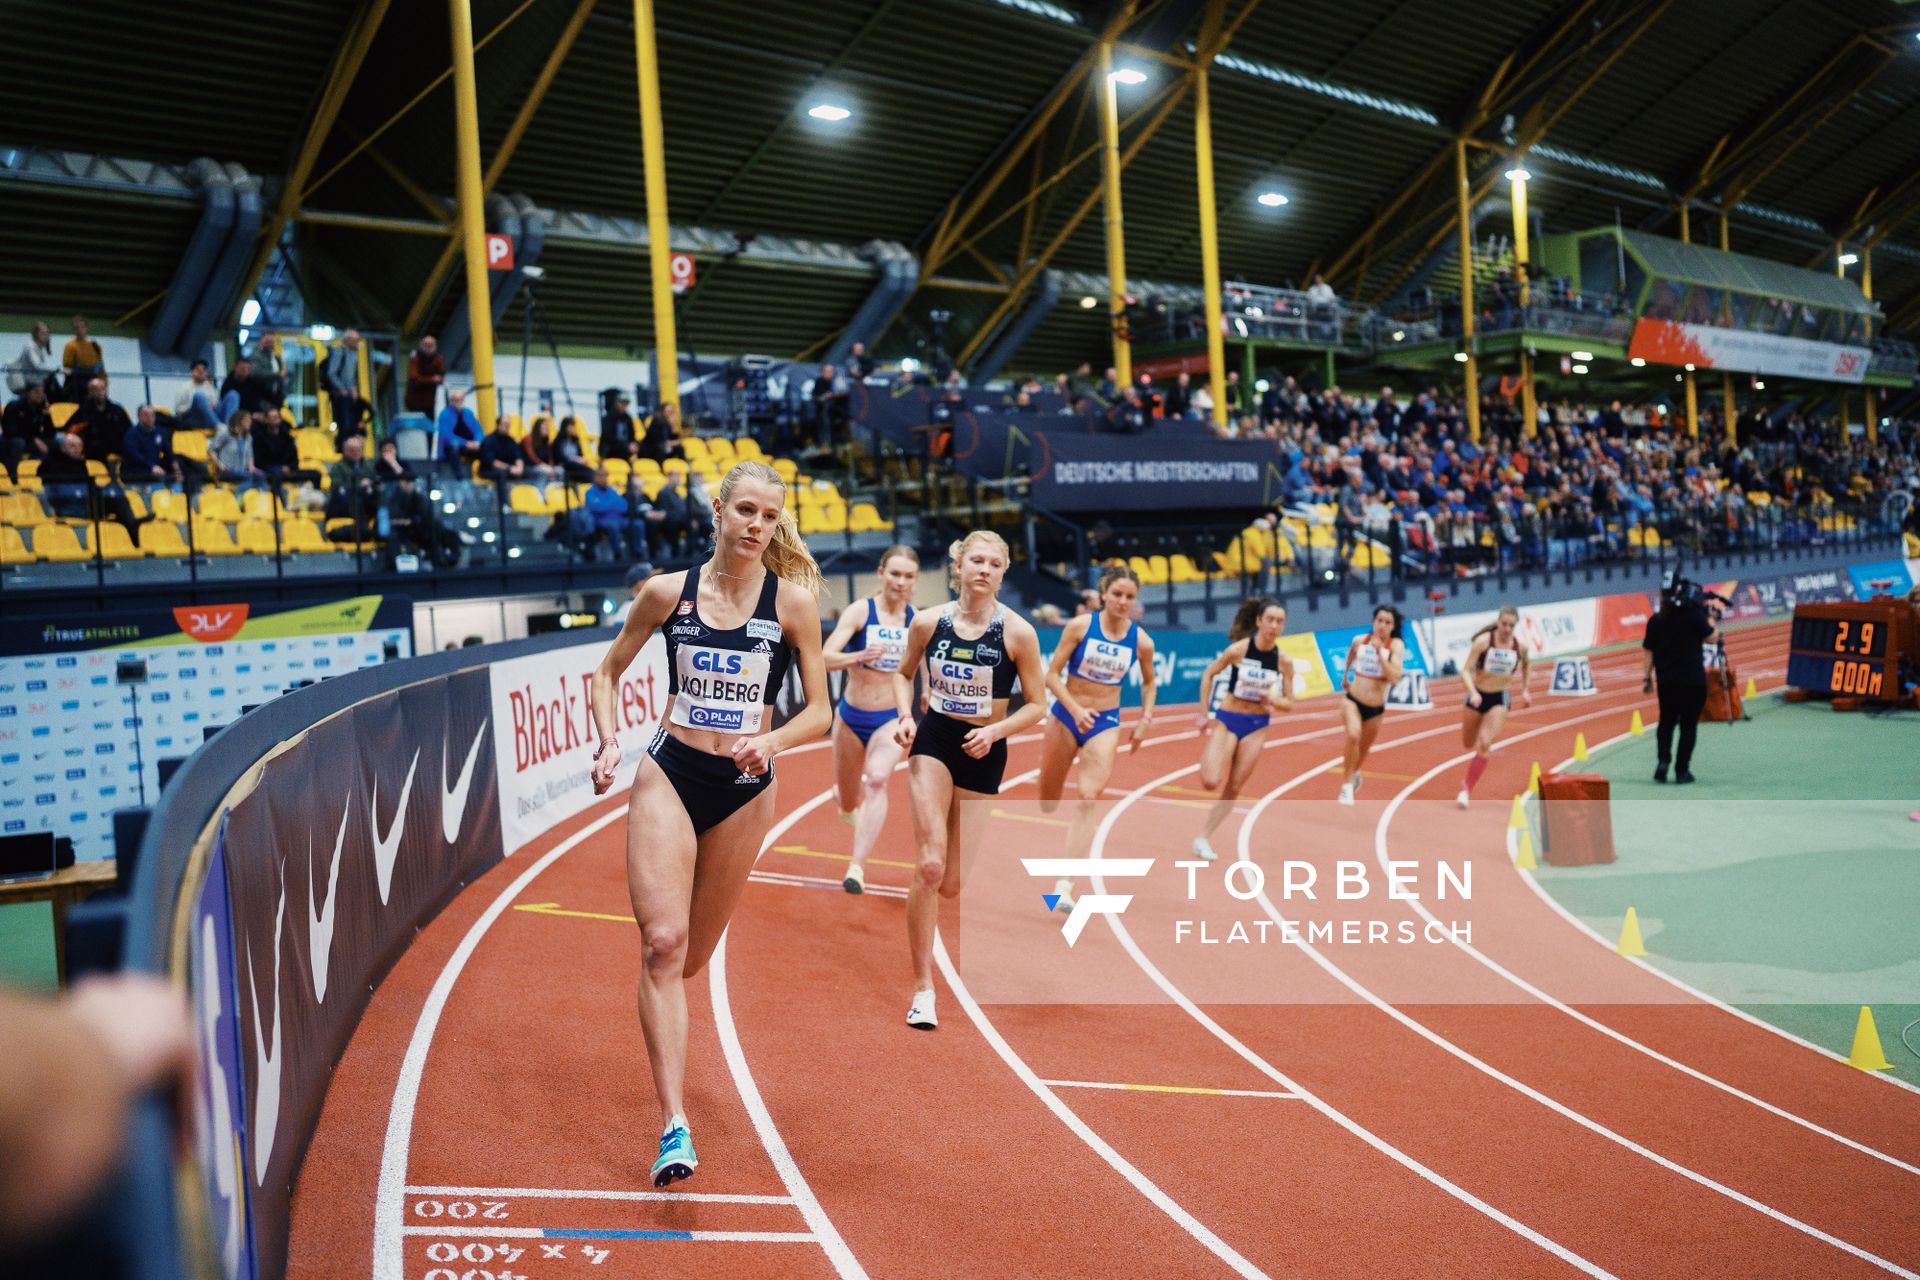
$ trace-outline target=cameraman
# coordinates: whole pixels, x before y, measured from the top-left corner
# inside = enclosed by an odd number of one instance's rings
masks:
[[[1696,589],[1684,579],[1676,579],[1662,595],[1660,609],[1648,621],[1643,644],[1643,692],[1652,692],[1657,676],[1659,711],[1655,782],[1666,783],[1670,761],[1675,767],[1674,780],[1682,785],[1696,781],[1689,767],[1707,691],[1704,647],[1717,637],[1718,599]],[[1679,737],[1677,758],[1671,752],[1676,729]]]

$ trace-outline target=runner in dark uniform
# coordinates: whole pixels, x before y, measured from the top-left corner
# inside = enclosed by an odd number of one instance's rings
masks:
[[[1291,710],[1293,663],[1277,646],[1287,618],[1285,607],[1268,597],[1256,597],[1243,602],[1229,626],[1229,644],[1203,672],[1200,684],[1201,704],[1207,717],[1200,767],[1201,786],[1220,793],[1203,819],[1202,832],[1194,839],[1194,855],[1209,862],[1218,858],[1209,838],[1229,814],[1263,750],[1272,712]],[[1216,698],[1216,680],[1224,671],[1228,679]]]

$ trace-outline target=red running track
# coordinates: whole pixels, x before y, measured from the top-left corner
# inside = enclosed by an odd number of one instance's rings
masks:
[[[931,1035],[905,1027],[904,865],[872,866],[867,896],[842,895],[831,854],[846,848],[823,747],[782,757],[778,824],[716,961],[693,985],[688,1105],[703,1165],[682,1191],[654,1193],[647,1178],[658,1122],[632,999],[640,944],[626,907],[623,806],[608,800],[487,873],[433,921],[375,995],[337,1072],[295,1193],[290,1275],[560,1277],[703,1269],[748,1276],[1404,1275],[1913,1276],[1920,1271],[1920,1096],[1705,1002],[1598,944],[1535,894],[1507,857],[1506,814],[1532,760],[1563,760],[1577,729],[1595,743],[1622,732],[1639,697],[1636,653],[1595,660],[1601,694],[1518,709],[1469,812],[1451,806],[1461,772],[1457,686],[1435,681],[1435,711],[1389,716],[1356,809],[1334,806],[1341,735],[1330,698],[1279,719],[1236,818],[1214,840],[1263,862],[1356,860],[1383,878],[1383,859],[1434,860],[1472,863],[1470,902],[1282,901],[1276,873],[1263,900],[1230,902],[1210,875],[1193,903],[1169,876],[1103,887],[1136,895],[1124,915],[1091,922],[1071,962],[1102,977],[1099,1002],[976,1003],[967,984],[1000,982],[990,941],[1060,926],[1022,882],[1018,912],[995,896],[1014,855],[1059,855],[1061,832],[1029,807],[1038,739],[1013,744],[1009,779],[967,894],[969,952],[956,903],[943,903],[942,1027]],[[1098,841],[1106,856],[1184,856],[1197,809],[1194,721],[1174,716],[1114,771]],[[1195,915],[1330,925],[1361,916],[1420,927],[1420,910],[1472,926],[1472,944],[1177,946],[1172,922]],[[1784,627],[1768,625],[1729,642],[1738,666],[1771,686],[1784,668]],[[887,865],[911,861],[902,779],[879,853]]]

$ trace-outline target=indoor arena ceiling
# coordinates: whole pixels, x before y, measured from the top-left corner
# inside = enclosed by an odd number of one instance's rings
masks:
[[[1679,235],[1678,202],[1690,199],[1692,236],[1716,244],[1725,207],[1732,249],[1831,270],[1837,241],[1875,241],[1873,290],[1896,322],[1920,317],[1920,64],[1914,11],[1890,0],[1121,0],[657,0],[669,188],[674,225],[749,237],[946,250],[902,322],[924,332],[929,309],[952,309],[957,346],[1019,265],[1059,241],[1051,266],[1104,275],[1103,223],[1097,206],[1067,229],[1098,187],[1097,120],[1081,70],[1102,30],[1117,29],[1146,81],[1121,91],[1128,277],[1191,286],[1199,281],[1192,101],[1182,65],[1217,35],[1228,38],[1209,82],[1224,276],[1278,285],[1324,271],[1346,296],[1389,298],[1431,255],[1453,252],[1454,136],[1465,133],[1474,192],[1499,193],[1516,149],[1526,148],[1533,206],[1548,232],[1615,223]],[[69,58],[16,58],[0,82],[0,144],[173,164],[208,155],[278,180],[292,169],[355,33],[378,17],[337,119],[307,173],[301,210],[385,220],[359,226],[301,222],[309,293],[336,320],[399,328],[417,305],[429,326],[443,321],[453,295],[425,289],[442,255],[454,167],[446,5],[319,0],[162,6],[113,0],[88,7],[84,85]],[[473,0],[483,160],[496,155],[558,43],[575,38],[495,187],[550,209],[641,219],[645,211],[628,0]],[[8,267],[9,311],[127,313],[165,286],[194,221],[180,200],[121,186],[0,181],[0,242],[32,256]],[[705,259],[700,287],[683,305],[682,339],[700,352],[811,350],[846,322],[868,288],[859,274],[755,262]],[[635,244],[553,242],[540,294],[561,342],[635,351],[649,344],[645,256]],[[1104,320],[1068,301],[1031,338],[1015,366],[1048,368],[1100,351]],[[35,0],[10,7],[15,48],[71,48],[71,8]],[[825,126],[805,113],[821,101],[847,107],[850,119]],[[1033,186],[1090,153],[1026,208],[1014,206]],[[982,200],[988,180],[1011,154],[1006,179]],[[1045,116],[1034,148],[1012,149]]]

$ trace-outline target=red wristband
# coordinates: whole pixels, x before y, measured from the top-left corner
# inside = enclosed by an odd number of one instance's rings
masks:
[[[618,745],[617,735],[608,735],[602,739],[595,749],[592,758],[596,760],[602,755],[609,744]]]

